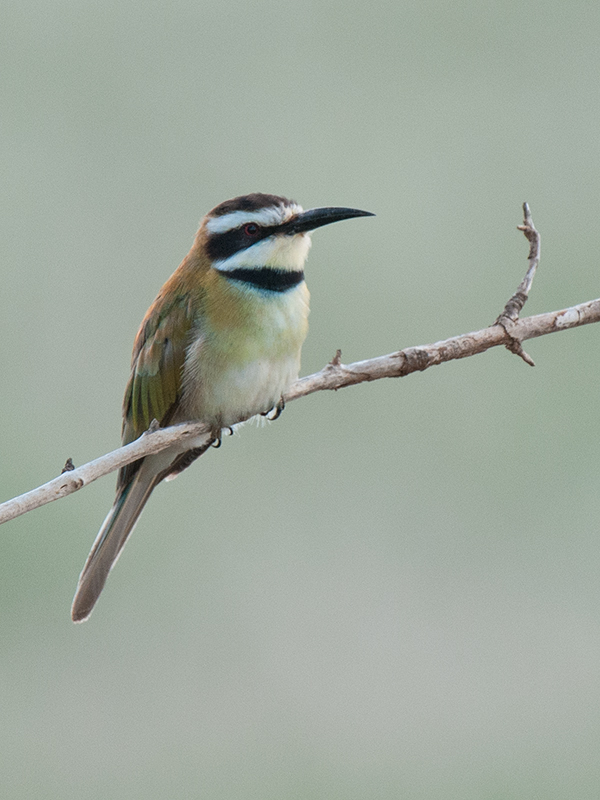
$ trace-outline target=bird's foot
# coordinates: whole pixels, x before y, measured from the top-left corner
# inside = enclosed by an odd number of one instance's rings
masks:
[[[220,448],[222,443],[222,436],[224,431],[228,431],[230,436],[234,434],[234,429],[230,426],[226,426],[225,428],[221,429],[214,433],[214,437],[209,445],[216,449]]]
[[[278,419],[281,415],[285,407],[285,401],[283,395],[275,407],[266,412],[262,412],[260,416],[266,417],[270,421],[274,421]]]

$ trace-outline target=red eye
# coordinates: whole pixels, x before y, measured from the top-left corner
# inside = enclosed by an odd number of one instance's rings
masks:
[[[258,225],[254,223],[248,223],[243,227],[244,233],[248,236],[254,236],[258,233],[259,229]]]

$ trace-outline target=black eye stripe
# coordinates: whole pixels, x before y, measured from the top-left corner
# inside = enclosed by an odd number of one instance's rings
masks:
[[[249,247],[272,234],[275,228],[271,226],[258,226],[258,231],[250,237],[244,231],[245,226],[221,233],[210,235],[207,242],[207,252],[212,261],[224,260],[230,257],[236,253]]]

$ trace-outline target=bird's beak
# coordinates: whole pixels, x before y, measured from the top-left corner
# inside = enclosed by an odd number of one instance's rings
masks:
[[[339,207],[325,207],[307,210],[297,215],[290,220],[279,227],[276,233],[282,233],[288,235],[292,235],[307,232],[322,226],[339,221],[357,217],[368,216],[375,216],[371,212],[355,209]]]

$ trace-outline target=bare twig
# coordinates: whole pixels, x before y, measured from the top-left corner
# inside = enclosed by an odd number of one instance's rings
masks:
[[[540,258],[541,246],[541,238],[533,223],[528,203],[523,204],[524,219],[523,224],[516,227],[522,231],[530,243],[530,251],[528,257],[529,264],[527,272],[515,293],[506,304],[502,312],[496,320],[495,324],[502,326],[510,337],[510,341],[506,346],[509,350],[520,357],[531,366],[535,366],[533,360],[522,348],[520,339],[514,334],[514,326],[528,298]]]
[[[340,350],[320,372],[297,380],[283,398],[287,403],[318,391],[338,389],[383,378],[402,377],[442,363],[475,355],[497,346],[504,346],[516,353],[522,341],[600,321],[600,298],[569,308],[520,319],[519,315],[528,296],[539,259],[539,236],[532,223],[528,208],[525,203],[525,224],[520,226],[531,243],[529,266],[526,276],[496,322],[488,328],[454,337],[432,344],[415,347],[347,365],[342,364]],[[0,505],[0,524],[61,497],[74,492],[95,480],[140,458],[160,451],[174,444],[193,438],[195,447],[201,446],[200,436],[208,443],[211,437],[208,427],[204,423],[192,422],[161,429],[153,422],[149,430],[136,441],[71,471],[66,472],[44,485]]]

